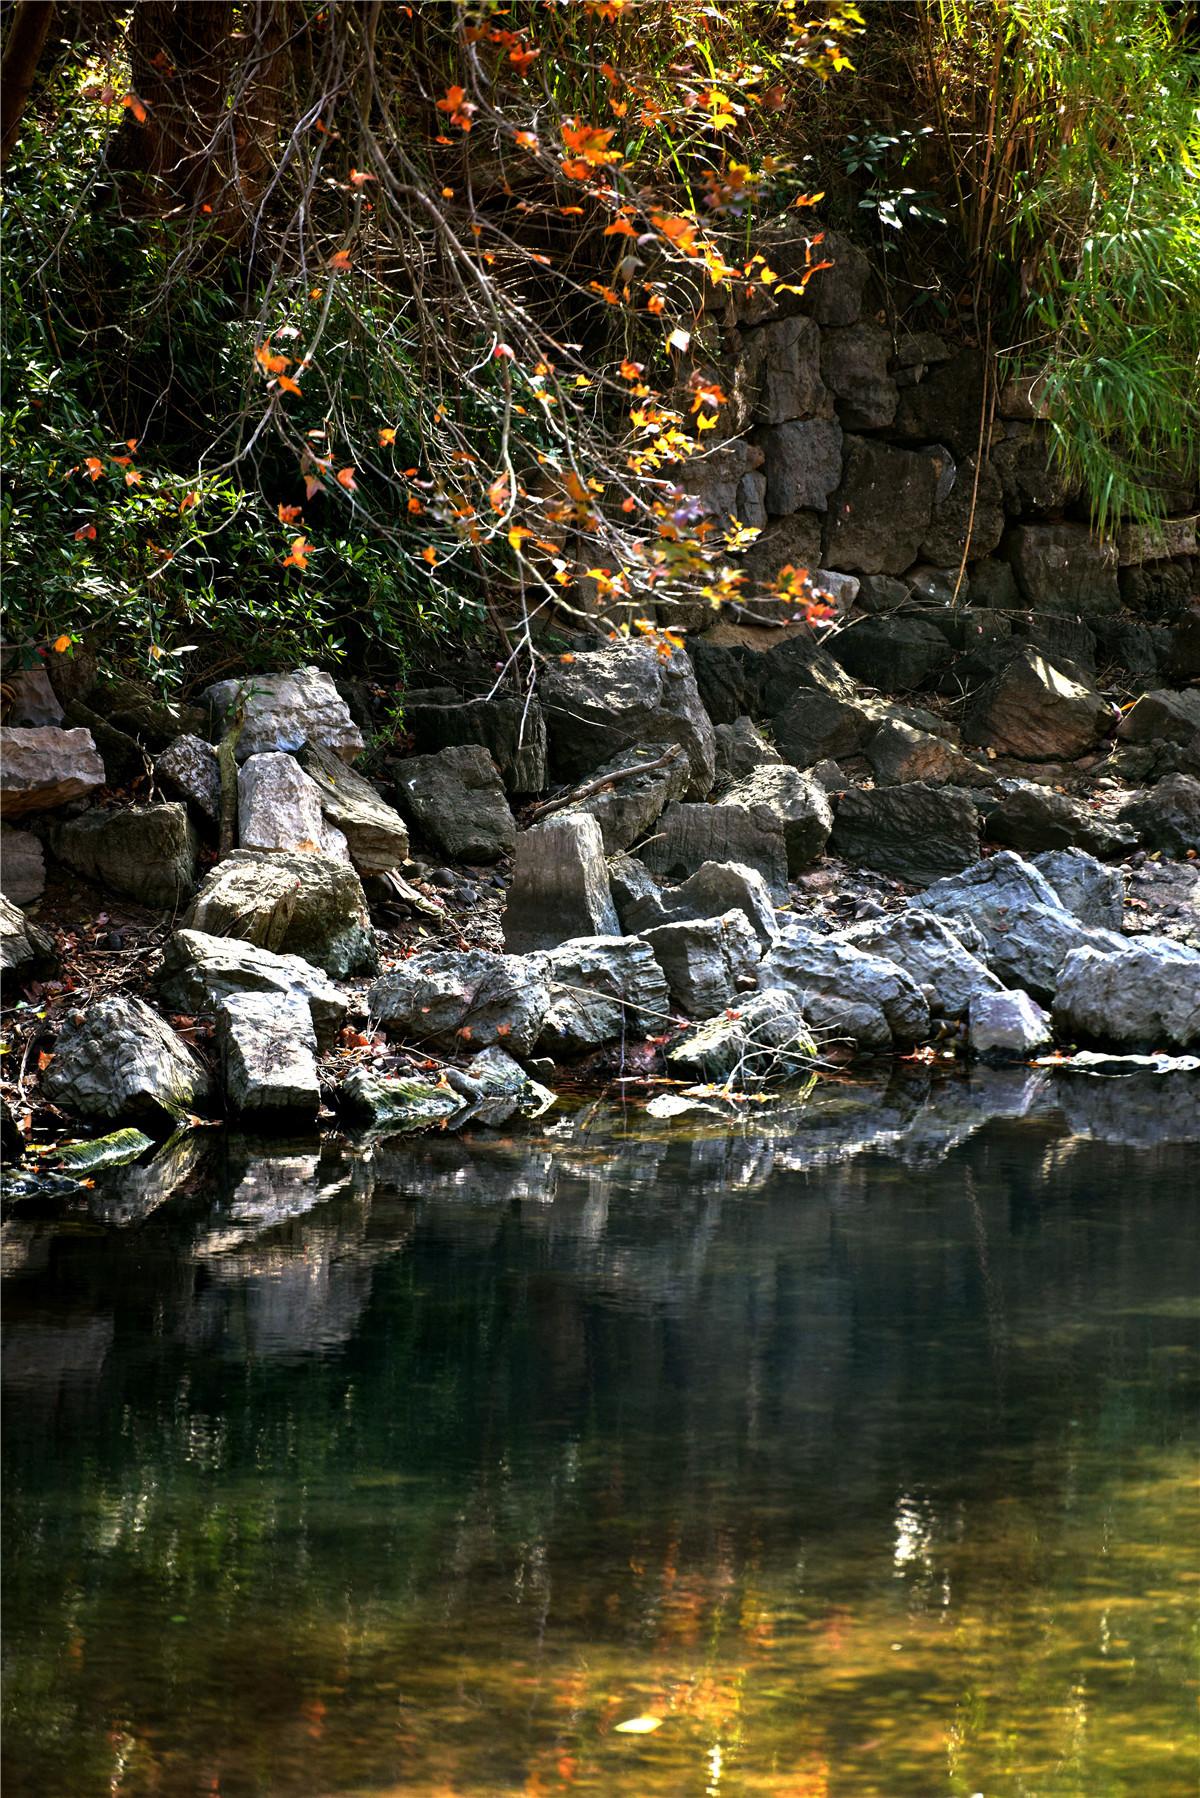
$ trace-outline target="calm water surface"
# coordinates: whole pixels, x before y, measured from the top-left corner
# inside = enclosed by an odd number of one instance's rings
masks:
[[[5,1224],[5,1794],[61,1798],[379,1794],[887,1798],[1194,1798],[1200,1769],[1196,1721],[1197,1453],[1200,1108],[1196,1085],[1037,1080],[1024,1072],[934,1088],[916,1072],[885,1090],[838,1086],[738,1134],[591,1108],[544,1120],[528,1133],[325,1147],[199,1139],[146,1168],[100,1177],[86,1204]]]

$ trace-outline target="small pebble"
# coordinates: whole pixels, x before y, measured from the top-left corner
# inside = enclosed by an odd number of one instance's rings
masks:
[[[427,875],[428,883],[440,889],[451,890],[456,886],[456,877],[451,869],[441,867],[433,870]]]

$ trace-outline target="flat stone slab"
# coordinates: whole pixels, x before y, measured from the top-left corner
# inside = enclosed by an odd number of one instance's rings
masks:
[[[206,878],[183,921],[184,927],[212,935],[234,937],[281,954],[296,954],[335,976],[374,971],[378,964],[378,952],[360,880],[349,864],[316,854],[285,854],[237,850],[217,865]]]
[[[239,763],[256,754],[275,751],[298,751],[306,742],[318,743],[349,763],[364,749],[363,737],[329,674],[309,666],[291,672],[258,675],[220,681],[205,690],[203,697],[210,707],[215,735],[221,738],[229,727],[237,707],[244,713],[235,749]]]
[[[105,784],[105,768],[90,731],[84,728],[66,730],[49,725],[40,727],[0,727],[0,812],[8,821],[35,812],[53,809],[88,795]]]
[[[299,996],[307,1003],[319,1046],[328,1046],[345,1022],[349,1000],[320,969],[298,955],[276,953],[248,942],[191,929],[176,930],[166,947],[157,987],[163,1003],[180,1013],[215,1012],[224,999],[243,992],[284,999]]]
[[[217,1015],[225,1093],[230,1108],[239,1114],[293,1121],[314,1118],[319,1107],[320,1093],[315,1056],[316,1041],[308,1005],[301,995],[237,992],[221,1000]]]
[[[343,835],[352,861],[361,875],[381,874],[401,865],[409,855],[408,829],[399,813],[384,800],[372,784],[321,745],[309,744],[300,753],[301,765],[319,791],[321,804],[326,820]]]
[[[612,899],[600,825],[592,816],[566,810],[521,833],[517,841],[512,880],[508,891],[503,923],[505,946],[512,954],[551,948],[574,937],[620,936],[620,926]]]

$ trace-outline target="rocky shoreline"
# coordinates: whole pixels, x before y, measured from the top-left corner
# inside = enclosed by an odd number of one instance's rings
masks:
[[[7,1146],[132,1125],[160,1136],[184,1122],[227,1117],[253,1128],[333,1126],[394,1130],[539,1112],[563,1085],[652,1093],[660,1116],[715,1095],[733,1109],[783,1082],[881,1057],[1029,1060],[1083,1048],[1180,1056],[1200,1043],[1200,692],[1156,688],[1124,711],[1032,650],[1021,651],[953,717],[866,692],[809,632],[730,632],[670,656],[629,641],[548,657],[536,700],[421,690],[405,698],[410,754],[377,756],[374,782],[351,767],[365,749],[363,695],[312,669],[217,683],[195,707],[128,730],[152,773],[150,804],[113,796],[105,755],[89,729],[69,723],[44,675],[10,678],[10,723],[4,727],[3,937]],[[1131,790],[1119,772],[1133,754],[1160,778]]]

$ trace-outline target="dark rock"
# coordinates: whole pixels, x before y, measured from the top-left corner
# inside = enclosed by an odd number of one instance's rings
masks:
[[[218,765],[214,748],[197,736],[185,734],[176,739],[154,759],[155,780],[173,789],[208,821],[215,822],[219,819],[221,791]]]
[[[845,430],[875,429],[892,424],[899,398],[897,386],[888,371],[892,348],[890,331],[869,321],[850,326],[825,329],[820,335],[820,372],[825,385],[835,397],[837,414]]]
[[[224,1087],[229,1107],[236,1113],[291,1123],[315,1118],[321,1099],[315,1058],[316,1042],[308,1005],[301,996],[242,991],[223,998],[217,1012]]]
[[[691,780],[690,764],[681,750],[668,765],[617,782],[614,786],[575,803],[563,816],[587,815],[595,819],[601,830],[605,854],[611,855],[628,848],[651,829],[668,803],[682,798]],[[664,750],[658,745],[651,747],[628,746],[595,771],[592,780],[636,766],[662,761]]]
[[[786,764],[763,764],[729,790],[723,802],[728,805],[739,805],[757,811],[765,810],[778,820],[783,834],[789,875],[794,877],[818,859],[822,853],[832,828],[832,813],[824,790],[807,775]]]
[[[1177,691],[1158,689],[1141,695],[1130,710],[1123,716],[1117,731],[1118,738],[1125,742],[1143,744],[1162,739],[1188,745],[1200,732],[1200,689]]]
[[[879,728],[880,714],[868,702],[834,695],[820,690],[801,690],[774,719],[773,728],[778,747],[789,763],[798,768],[809,768],[819,761],[840,757],[850,757],[860,752]]]
[[[1077,847],[1049,851],[1033,856],[1032,863],[1050,884],[1062,906],[1087,926],[1120,931],[1124,920],[1124,882],[1119,869],[1105,866],[1092,855]]]
[[[547,783],[547,731],[539,701],[503,691],[490,697],[463,698],[452,688],[412,689],[404,695],[404,723],[418,752],[425,753],[476,743],[486,748],[499,770],[507,792],[520,794],[541,792]]]
[[[443,951],[412,957],[375,982],[368,992],[369,1013],[408,1039],[449,1049],[478,1048],[501,1042],[515,1055],[529,1055],[539,1037],[551,998],[543,957],[502,955],[476,949],[459,952]]]
[[[974,452],[978,446],[984,402],[984,361],[980,350],[965,347],[948,361],[929,367],[922,381],[901,389],[893,426],[895,436],[921,442],[944,441],[959,458]]]
[[[930,526],[921,546],[921,555],[931,563],[958,568],[965,549],[970,563],[989,557],[1002,541],[1006,522],[1001,478],[988,460],[983,461],[976,484],[977,457],[971,454],[959,465],[954,486],[948,495],[935,503]]]
[[[852,700],[855,695],[854,683],[831,656],[806,633],[784,637],[765,650],[742,643],[717,645],[701,639],[690,646],[699,692],[712,718],[732,724],[740,715],[771,716],[783,709],[798,691],[824,691]]]
[[[761,765],[778,763],[783,759],[776,748],[767,741],[749,716],[744,715],[727,724],[723,723],[715,726],[716,744],[716,777],[718,783],[734,781],[748,775]]]
[[[360,880],[350,865],[318,854],[282,854],[237,850],[208,874],[183,921],[184,927],[211,935],[233,937],[280,954],[295,954],[338,977],[377,967],[378,953]]]
[[[673,804],[664,812],[657,835],[642,848],[642,859],[653,874],[682,881],[708,862],[737,862],[755,869],[780,900],[787,894],[788,860],[782,820],[774,808],[758,803],[740,803],[728,795],[715,804]]]
[[[396,767],[396,790],[411,826],[442,853],[455,859],[484,863],[493,862],[513,849],[518,829],[507,801],[500,774],[488,751],[480,745],[465,744],[428,755],[409,758]]]
[[[1095,691],[1070,678],[1033,649],[1018,653],[993,680],[973,695],[963,719],[963,738],[1027,760],[1060,760],[1079,756],[1094,746],[1112,722],[1112,709]]]
[[[943,633],[933,624],[920,619],[894,616],[859,620],[831,640],[831,654],[857,679],[884,692],[908,692],[951,663],[953,652]]]
[[[859,609],[869,614],[881,614],[893,612],[908,602],[911,590],[908,582],[886,575],[864,575],[860,581],[857,602]]]
[[[1002,481],[1005,511],[1014,516],[1055,514],[1077,497],[1080,490],[1078,479],[1067,474],[1061,463],[1054,458],[1049,427],[1043,422],[1011,421],[993,433],[989,456]]]
[[[1134,828],[1141,844],[1150,849],[1160,849],[1178,857],[1200,849],[1200,779],[1184,773],[1177,773],[1160,780],[1152,789],[1129,800],[1120,811],[1120,822]]]
[[[829,416],[832,409],[822,378],[822,349],[820,332],[815,321],[798,314],[777,319],[742,334],[742,350],[734,369],[731,400],[743,407],[747,421],[775,424],[790,420]]]
[[[811,570],[817,567],[822,557],[823,518],[820,512],[809,509],[776,518],[763,529],[759,538],[742,553],[740,564],[750,583],[764,584],[775,580],[783,568],[789,566]]]
[[[769,888],[756,870],[738,863],[706,862],[682,884],[662,895],[666,922],[719,917],[734,908],[744,913],[764,950],[778,940],[779,932]]]
[[[715,742],[712,723],[701,702],[691,661],[681,654],[662,659],[651,644],[622,643],[603,650],[578,652],[570,662],[549,662],[543,676],[541,699],[547,718],[554,761],[561,778],[576,782],[629,746],[681,744],[690,766],[689,796],[702,797],[711,789],[715,768]]]
[[[1024,601],[1036,611],[1096,616],[1120,610],[1116,548],[1097,539],[1081,523],[1021,524],[1010,531],[1005,547]]]
[[[73,871],[109,890],[127,894],[150,906],[177,906],[187,901],[196,885],[197,842],[184,805],[172,802],[158,805],[90,813],[50,826],[49,841],[55,856]]]
[[[166,946],[157,989],[164,1004],[180,1013],[215,1012],[226,998],[242,993],[262,995],[271,1000],[300,996],[308,1007],[318,1044],[327,1048],[345,1021],[348,1009],[348,999],[313,965],[296,954],[280,955],[246,942],[189,929],[176,931]]]
[[[53,1058],[43,1074],[43,1091],[52,1102],[73,1115],[115,1122],[141,1122],[158,1126],[178,1123],[207,1096],[209,1082],[205,1071],[174,1031],[141,1000],[113,995],[91,1004],[79,1022],[68,1022],[59,1034]]]
[[[984,834],[991,840],[1017,850],[1054,850],[1079,848],[1099,857],[1116,857],[1137,847],[1136,833],[1126,825],[1115,824],[1083,802],[1030,782],[1017,781],[1008,783],[984,818]]]
[[[82,728],[65,730],[52,726],[21,728],[5,726],[0,727],[0,812],[7,821],[35,812],[53,809],[83,797],[105,784],[105,769],[90,732]]]
[[[518,837],[511,884],[508,890],[503,926],[506,949],[511,953],[550,948],[575,937],[619,936],[620,927],[611,895],[600,826],[594,818],[578,813],[562,812],[525,831]]]
[[[636,937],[598,935],[562,943],[547,953],[544,961],[549,985],[549,1005],[537,1045],[538,1053],[556,1058],[576,1055],[609,1042],[640,1039],[662,1029],[669,1014],[669,992],[665,976],[648,943]]]
[[[263,674],[220,681],[206,689],[203,697],[209,707],[215,735],[220,738],[230,727],[239,708],[244,716],[234,751],[239,762],[261,752],[297,751],[307,742],[316,742],[349,763],[364,747],[363,737],[329,675],[310,666],[287,673]]]
[[[25,669],[12,669],[4,673],[5,707],[5,720],[8,725],[23,728],[36,728],[62,725],[64,716],[63,708],[44,668],[37,667]]]
[[[804,422],[790,422],[764,428],[757,435],[763,455],[766,480],[765,504],[768,515],[781,516],[804,509],[824,512],[842,474],[843,431],[837,421],[816,419]]]
[[[1088,684],[1094,675],[1096,664],[1096,635],[1082,620],[1062,615],[1042,613],[1035,615],[1017,615],[1012,621],[1015,642],[1018,646],[1027,645],[1041,654],[1063,673],[1083,684]]]
[[[1139,564],[1158,560],[1194,556],[1197,552],[1197,515],[1192,513],[1184,517],[1166,518],[1143,524],[1127,521],[1117,531],[1117,548],[1120,565]]]
[[[826,561],[834,568],[866,573],[898,573],[912,565],[930,526],[938,478],[938,461],[927,453],[899,449],[862,438],[848,438],[842,479],[831,505],[826,535]]]
[[[45,863],[41,842],[31,832],[15,830],[0,824],[0,891],[13,905],[28,906],[41,896],[45,888]]]
[[[1118,952],[1106,954],[1089,947],[1075,948],[1065,959],[1054,1000],[1055,1028],[1072,1039],[1080,1038],[1126,1047],[1159,1050],[1167,1046],[1185,1050],[1200,1043],[1200,953],[1163,939],[1122,946]]]
[[[663,896],[655,879],[642,861],[630,855],[618,854],[610,859],[608,866],[611,893],[622,931],[628,935],[636,935],[668,919]]]
[[[842,768],[834,761],[827,758],[815,764],[807,770],[810,777],[828,796],[842,791],[852,784]]]
[[[1169,651],[1169,633],[1164,627],[1149,625],[1121,617],[1097,620],[1095,633],[1099,657],[1105,665],[1114,664],[1138,678],[1153,681]]]
[[[990,608],[1002,611],[1016,610],[1022,604],[1011,564],[993,557],[989,557],[972,565],[968,575],[966,595],[970,607]]]
[[[834,265],[813,275],[806,286],[801,305],[822,327],[839,327],[856,324],[862,313],[864,292],[872,270],[868,257],[850,238],[839,232],[825,232],[820,244],[810,252],[802,240],[788,247],[772,246],[772,264],[785,281],[796,283],[802,280],[812,261],[829,261]]]
[[[428,1080],[381,1077],[362,1067],[354,1067],[347,1073],[338,1090],[338,1104],[347,1114],[381,1131],[399,1131],[419,1129],[443,1122],[463,1109],[463,1098],[448,1086],[439,1086]]]
[[[708,1018],[731,1003],[743,977],[753,976],[761,952],[751,925],[740,910],[732,910],[720,918],[674,922],[655,927],[643,934],[667,980],[673,1005],[687,1017]]]
[[[895,717],[889,717],[866,744],[865,751],[878,786],[900,786],[911,780],[923,780],[926,786],[970,786],[989,777],[952,744],[926,730],[919,730]]]
[[[978,859],[978,812],[972,797],[960,789],[915,783],[872,790],[850,789],[839,797],[829,849],[848,860],[921,886],[963,869]]]

